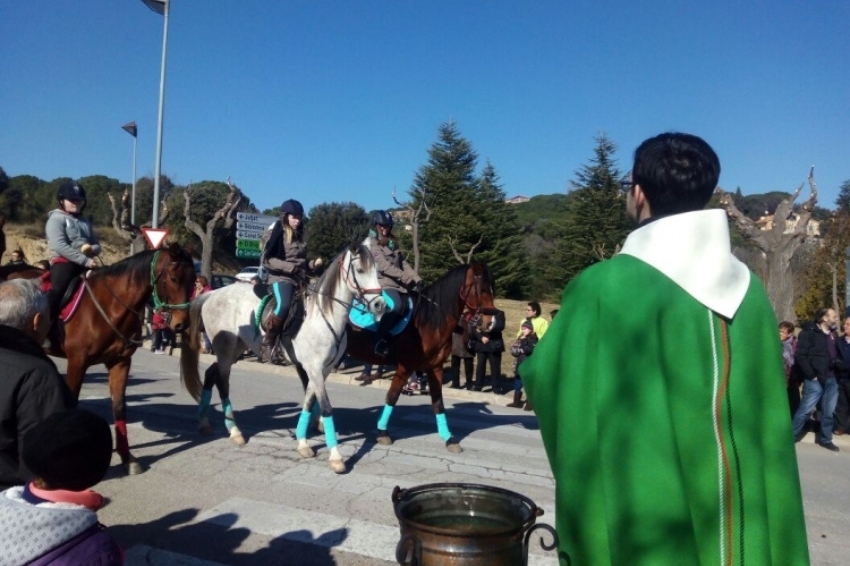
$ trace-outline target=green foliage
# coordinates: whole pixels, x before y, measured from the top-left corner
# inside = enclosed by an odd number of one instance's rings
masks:
[[[523,295],[527,270],[521,243],[521,233],[515,210],[504,202],[505,195],[499,184],[495,168],[488,163],[480,177],[476,175],[477,155],[468,141],[461,136],[454,123],[450,122],[440,126],[437,140],[429,150],[429,161],[419,169],[410,190],[411,204],[416,211],[423,199],[431,211],[431,218],[420,226],[419,246],[421,257],[420,274],[428,281],[434,281],[460,262],[458,255],[464,262],[472,251],[472,259],[487,263],[496,279],[497,294],[516,297]]]
[[[570,183],[575,189],[571,194],[567,220],[563,228],[563,236],[557,243],[554,257],[556,264],[555,282],[563,286],[585,268],[606,257],[610,257],[622,243],[631,229],[631,224],[626,214],[625,199],[619,191],[619,181],[622,176],[613,157],[617,146],[603,134],[596,138],[595,156],[576,173],[577,180]]]
[[[804,286],[805,292],[795,305],[795,312],[799,320],[812,320],[816,311],[821,308],[833,305],[832,285],[834,269],[837,285],[838,311],[844,313],[844,301],[846,289],[846,251],[850,243],[850,210],[843,209],[836,212],[829,229],[824,235],[822,243],[807,264],[804,275]]]
[[[353,242],[361,242],[367,235],[369,228],[369,217],[363,207],[358,204],[351,202],[338,203],[332,202],[318,205],[309,210],[309,221],[306,226],[309,257],[321,257],[326,263],[333,258],[347,245]]]

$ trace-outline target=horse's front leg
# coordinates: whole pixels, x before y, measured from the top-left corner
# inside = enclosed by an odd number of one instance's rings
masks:
[[[463,452],[459,442],[451,433],[448,426],[444,406],[442,394],[442,388],[443,370],[441,366],[428,369],[426,373],[429,384],[429,388],[432,404],[432,408],[436,418],[437,430],[440,437],[445,441],[447,449],[452,452],[458,453]]]
[[[319,403],[316,397],[314,387],[312,383],[308,383],[306,388],[305,395],[295,434],[297,442],[297,451],[300,456],[304,458],[311,458],[315,456],[314,450],[307,441],[307,436],[312,414],[320,410]]]
[[[394,442],[388,432],[388,425],[391,415],[403,388],[407,382],[410,371],[400,364],[397,364],[396,371],[393,377],[385,399],[385,403],[377,425],[377,433],[376,440],[378,444],[386,445],[390,445]]]
[[[126,387],[131,361],[129,357],[108,366],[109,372],[109,387],[115,426],[116,442],[116,449],[128,475],[137,475],[144,471],[143,467],[131,453],[129,449],[126,415]]]

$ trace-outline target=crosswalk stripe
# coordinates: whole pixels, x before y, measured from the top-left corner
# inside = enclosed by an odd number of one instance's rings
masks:
[[[198,520],[233,529],[242,528],[271,537],[312,544],[382,560],[395,561],[395,549],[400,537],[399,526],[388,526],[353,518],[345,518],[323,513],[293,508],[283,505],[251,500],[237,497],[227,500],[200,514]],[[529,554],[529,566],[552,566],[558,562],[554,554],[538,555],[533,548]]]

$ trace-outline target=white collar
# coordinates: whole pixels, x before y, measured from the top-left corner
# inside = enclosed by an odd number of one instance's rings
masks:
[[[725,210],[716,209],[677,214],[656,220],[634,231],[628,236],[620,253],[632,256],[654,267],[672,280],[703,305],[726,318],[732,318],[743,300],[749,286],[750,270],[731,253],[728,227]]]

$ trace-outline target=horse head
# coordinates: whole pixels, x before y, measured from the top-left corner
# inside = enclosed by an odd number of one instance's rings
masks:
[[[463,304],[463,312],[462,317],[484,328],[489,327],[492,323],[496,308],[494,304],[494,283],[491,273],[485,264],[472,263],[468,265],[464,282],[460,290],[460,298]]]
[[[188,309],[194,288],[195,276],[194,262],[190,254],[176,243],[172,243],[167,249],[157,251],[152,261],[151,274],[151,281],[153,288],[153,294],[154,308],[160,308],[170,311],[169,327],[176,332],[180,332],[188,325]]]
[[[369,310],[378,321],[386,310],[386,304],[382,296],[378,276],[377,268],[367,240],[361,243],[353,242],[349,247],[340,257],[340,271],[348,287],[363,304],[368,306]]]

